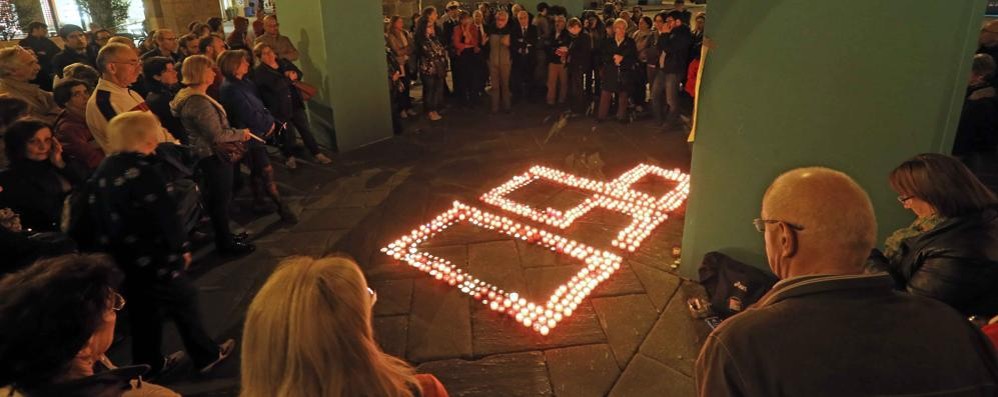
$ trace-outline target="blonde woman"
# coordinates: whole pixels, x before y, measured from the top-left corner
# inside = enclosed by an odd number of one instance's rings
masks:
[[[448,393],[433,375],[414,375],[412,368],[404,362],[381,351],[374,340],[371,321],[376,295],[368,286],[357,264],[350,259],[339,257],[315,259],[308,257],[294,257],[284,261],[266,282],[249,307],[245,324],[241,369],[242,397],[302,396],[325,397],[377,396],[382,397],[446,397]]]

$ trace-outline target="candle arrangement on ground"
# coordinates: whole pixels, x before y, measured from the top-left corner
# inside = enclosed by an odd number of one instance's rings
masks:
[[[457,288],[493,310],[507,314],[523,325],[542,335],[547,335],[562,321],[570,316],[591,292],[620,268],[623,259],[618,254],[598,249],[547,231],[455,201],[452,207],[426,224],[420,226],[380,250],[386,254]],[[535,166],[482,196],[482,201],[536,222],[564,229],[595,208],[603,208],[628,215],[634,220],[612,240],[612,246],[627,252],[634,252],[646,237],[668,217],[668,213],[680,207],[689,195],[689,176],[679,171],[641,164],[610,182],[595,181],[541,166]],[[448,260],[420,250],[420,245],[452,226],[462,222],[467,222],[478,227],[499,232],[576,259],[583,264],[580,271],[564,284],[558,287],[545,303],[532,302],[515,291],[506,291],[459,268]],[[512,192],[541,179],[594,194],[578,205],[564,212],[549,208],[539,210],[507,198]],[[672,190],[657,198],[631,188],[649,174],[678,183]]]

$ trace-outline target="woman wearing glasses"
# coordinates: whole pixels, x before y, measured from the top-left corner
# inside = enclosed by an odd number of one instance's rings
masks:
[[[448,395],[438,380],[431,375],[414,375],[413,368],[401,360],[382,352],[374,340],[371,323],[376,294],[369,288],[357,264],[349,259],[341,257],[314,258],[296,257],[284,261],[270,277],[251,303],[244,328],[241,373],[243,397],[272,396],[325,396],[444,397]]]
[[[899,287],[911,293],[929,297],[945,302],[967,316],[994,316],[998,313],[998,248],[998,199],[958,159],[940,154],[921,154],[903,163],[890,173],[890,185],[899,195],[898,200],[903,207],[912,211],[918,217],[910,226],[896,231],[886,240],[883,257],[878,260],[894,277]]]
[[[0,285],[0,323],[18,325],[0,327],[0,395],[75,396],[180,396],[167,388],[138,380],[150,368],[145,365],[117,367],[104,355],[113,342],[117,313],[125,307],[125,299],[117,291],[121,276],[110,259],[102,256],[69,255],[37,262],[31,267],[2,279]]]
[[[186,232],[181,223],[176,203],[169,194],[168,185],[158,170],[159,159],[153,154],[158,144],[156,134],[161,128],[158,120],[151,112],[133,111],[116,116],[108,126],[112,155],[107,158],[91,179],[85,193],[98,247],[101,251],[111,253],[126,277],[123,292],[132,303],[130,314],[133,362],[151,366],[151,376],[157,376],[176,368],[182,357],[181,351],[164,358],[161,350],[163,321],[168,318],[175,323],[187,353],[200,373],[207,373],[217,364],[229,356],[236,342],[231,339],[220,345],[214,342],[204,329],[197,303],[197,290],[185,274],[192,260]]]

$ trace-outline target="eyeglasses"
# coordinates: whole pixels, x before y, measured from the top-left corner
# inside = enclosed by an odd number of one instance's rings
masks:
[[[112,291],[112,304],[111,309],[114,311],[121,311],[125,306],[126,302],[122,295],[116,292]]]
[[[134,61],[121,62],[115,61],[111,61],[108,63],[120,64],[124,64],[132,66],[137,66],[141,64],[141,62],[137,60],[132,60]]]
[[[906,196],[899,196],[897,197],[897,201],[903,205],[904,204],[909,200],[913,198],[913,196],[908,195]]]
[[[789,222],[778,220],[772,220],[760,219],[758,218],[753,220],[753,224],[757,231],[761,233],[765,231],[765,224],[773,224],[782,223],[788,226],[792,229],[799,231],[805,230],[803,226],[797,225]]]
[[[373,307],[377,301],[377,296],[378,298],[376,291],[368,287],[367,291],[371,298],[371,306]]]

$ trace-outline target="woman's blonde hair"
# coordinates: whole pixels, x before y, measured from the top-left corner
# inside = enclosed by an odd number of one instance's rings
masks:
[[[253,48],[253,54],[255,58],[260,59],[262,56],[263,50],[266,48],[270,48],[273,52],[273,48],[268,44],[261,42],[262,43],[257,43]]]
[[[151,140],[157,140],[162,127],[157,117],[150,112],[144,111],[128,111],[120,114],[111,119],[107,127],[107,133],[109,141],[109,148],[111,152],[115,153],[135,151]]]
[[[242,397],[298,396],[327,397],[376,396],[393,397],[412,397],[409,385],[415,385],[412,368],[401,360],[383,353],[374,342],[371,321],[372,298],[368,293],[366,281],[354,260],[342,257],[311,258],[307,257],[293,257],[282,262],[253,300],[248,310],[243,338],[241,371]]]
[[[210,83],[204,81],[204,76],[206,71],[214,66],[214,62],[208,57],[201,55],[193,55],[188,57],[183,61],[182,68],[182,84],[189,86]]]

